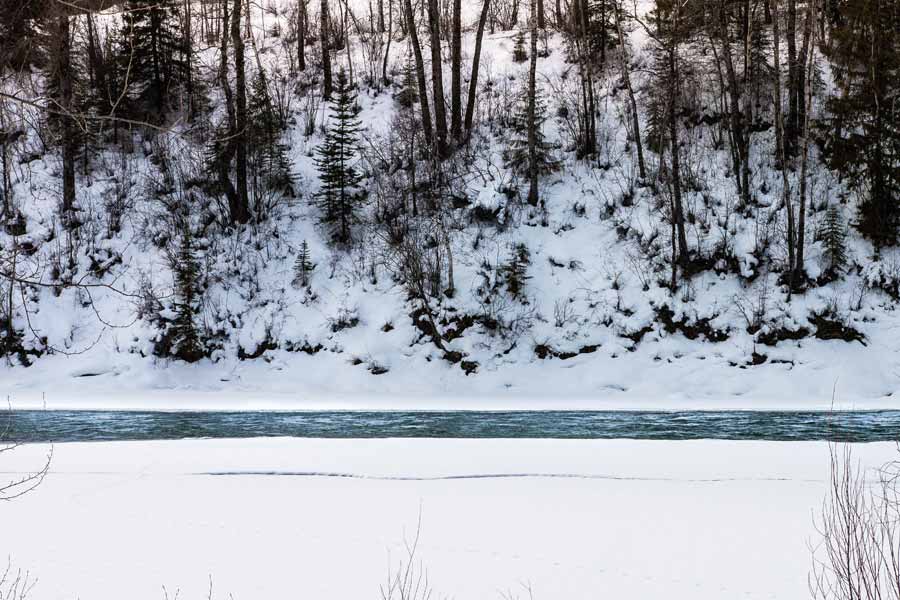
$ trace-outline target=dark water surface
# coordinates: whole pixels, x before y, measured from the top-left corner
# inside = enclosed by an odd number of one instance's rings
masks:
[[[862,442],[900,440],[900,411],[807,412],[731,411],[638,412],[624,411],[526,411],[504,412],[457,411],[431,412],[421,411],[207,412],[51,411],[13,411],[0,418],[0,433],[7,442],[41,442],[163,440],[191,438],[235,438],[284,436],[330,438],[563,438],[683,440],[702,439],[795,441],[820,440]]]

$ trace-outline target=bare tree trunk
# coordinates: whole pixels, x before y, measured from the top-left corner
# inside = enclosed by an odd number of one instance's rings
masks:
[[[184,0],[183,4],[184,18],[184,41],[186,68],[187,73],[186,90],[188,109],[187,113],[189,122],[194,120],[196,108],[195,102],[193,74],[194,70],[193,59],[193,21],[190,0]]]
[[[745,206],[749,205],[751,198],[750,192],[751,188],[750,181],[750,141],[751,135],[750,126],[752,122],[752,106],[750,90],[750,46],[752,31],[751,6],[750,0],[744,0],[744,53],[742,86],[743,106],[742,116],[745,121],[741,140],[743,160],[742,169],[742,182],[743,202]]]
[[[475,105],[476,101],[477,85],[483,36],[486,22],[489,13],[491,0],[483,0],[482,11],[479,19],[476,37],[472,68],[472,72],[469,84],[465,122],[466,136],[470,135],[473,124]]]
[[[329,19],[328,0],[321,0],[320,17],[320,40],[322,56],[323,80],[323,99],[330,100],[333,88],[330,53]]]
[[[424,63],[412,6],[412,0],[402,0],[412,49],[415,61],[417,82],[419,91],[419,98],[421,109],[421,117],[424,136],[429,147],[433,145],[433,132],[430,108],[429,107],[427,83],[424,70]]]
[[[536,74],[537,50],[537,34],[538,30],[536,10],[537,0],[531,0],[531,35],[530,62],[528,89],[528,106],[527,110],[528,128],[529,172],[529,186],[528,203],[536,207],[539,200],[536,142]]]
[[[462,115],[461,90],[461,0],[453,0],[453,7],[451,41],[451,135],[457,143],[462,139]]]
[[[228,0],[221,0],[222,28],[220,39],[220,60],[218,77],[223,90],[229,126],[228,131],[228,138],[224,143],[224,147],[217,161],[218,180],[225,193],[229,208],[229,215],[232,222],[236,222],[236,218],[240,211],[240,199],[230,177],[229,168],[235,153],[235,133],[237,129],[233,93],[228,77],[228,33],[229,21]]]
[[[772,28],[774,50],[775,82],[775,94],[774,103],[775,113],[776,153],[779,159],[782,178],[782,198],[787,215],[787,223],[788,273],[793,273],[795,262],[795,229],[794,216],[787,170],[788,159],[785,144],[784,121],[782,105],[781,67],[780,52],[780,20],[778,0],[771,0],[771,9],[773,13]]]
[[[350,12],[350,8],[346,0],[343,0],[344,9],[342,13],[342,32],[343,40],[347,57],[347,70],[348,80],[351,86],[355,85],[353,64],[352,43],[350,32],[350,21],[349,17],[355,20],[355,16]]]
[[[73,90],[71,56],[71,34],[68,14],[62,14],[57,18],[56,45],[56,65],[59,89],[58,108],[62,114],[62,161],[63,165],[62,182],[62,202],[61,209],[64,221],[71,226],[74,222],[73,214],[75,197],[75,175],[76,133],[73,121]]]
[[[382,68],[382,81],[384,85],[388,84],[387,70],[390,54],[390,50],[393,39],[393,0],[388,0],[388,15],[387,38],[386,46],[383,59]]]
[[[306,43],[307,11],[307,0],[298,0],[297,23],[297,48],[298,70],[305,71],[306,67],[305,47]]]
[[[453,261],[453,257],[450,237],[447,226],[442,222],[441,226],[443,234],[443,238],[447,260],[447,270],[448,284],[444,294],[451,299],[455,294],[455,287]]]
[[[724,114],[727,105],[729,117],[728,124],[725,128],[728,135],[729,149],[732,162],[732,168],[735,180],[736,189],[740,195],[742,189],[741,184],[741,165],[740,152],[738,142],[735,136],[735,120],[733,108],[730,103],[731,97],[728,93],[728,86],[725,82],[725,77],[722,72],[721,63],[713,34],[710,34],[710,45],[713,55],[720,87],[720,95]]]
[[[2,190],[0,190],[0,219],[0,223],[3,223],[10,213],[11,205],[10,199],[11,191],[11,184],[9,170],[8,143],[6,138],[9,132],[0,130],[0,137],[3,141],[0,141],[0,160],[2,160],[2,172],[0,172],[0,177],[2,177]]]
[[[247,109],[244,43],[241,33],[240,24],[242,5],[242,0],[235,0],[232,21],[231,35],[234,48],[236,124],[234,136],[236,151],[236,185],[238,197],[238,212],[232,216],[233,223],[242,224],[249,222],[249,201],[247,183]]]
[[[7,301],[7,339],[8,343],[12,344],[15,338],[14,318],[14,300],[15,280],[17,276],[18,237],[13,237],[10,262],[9,281],[9,285]]]
[[[689,258],[684,219],[680,171],[680,152],[678,140],[678,129],[676,113],[676,100],[678,92],[678,85],[679,67],[677,63],[679,24],[677,5],[672,14],[673,23],[671,35],[670,48],[668,49],[669,77],[668,121],[671,145],[671,160],[673,195],[673,213],[672,217],[677,234],[679,261],[683,266],[687,264]]]
[[[587,156],[593,155],[596,151],[596,120],[593,81],[593,66],[589,49],[590,41],[587,27],[589,15],[588,8],[588,0],[576,0],[580,14],[580,46],[579,50],[582,92],[582,100],[584,107],[584,121],[582,147],[582,155]]]
[[[447,127],[446,108],[443,87],[440,23],[438,0],[428,0],[428,16],[430,31],[430,40],[432,61],[431,65],[437,151],[439,156],[443,157],[447,155]]]
[[[623,79],[625,83],[629,99],[632,117],[632,125],[636,144],[640,178],[643,180],[646,179],[646,170],[642,144],[638,109],[632,84],[630,74],[627,55],[627,47],[625,41],[621,22],[620,7],[615,2],[614,12],[618,38],[620,49],[620,59]]]
[[[727,4],[726,0],[721,0],[718,8],[719,36],[722,46],[724,62],[728,79],[729,105],[729,120],[737,158],[736,185],[742,202],[745,206],[749,204],[749,189],[747,189],[749,166],[748,145],[745,139],[749,136],[748,129],[749,123],[747,123],[748,115],[742,111],[741,104],[742,96],[749,96],[744,88],[743,81],[739,83],[734,62],[728,28],[728,17]]]
[[[797,242],[796,260],[793,277],[794,286],[802,285],[805,274],[804,248],[805,244],[805,228],[809,143],[809,113],[811,109],[812,97],[812,86],[808,83],[812,79],[814,68],[814,47],[811,43],[815,34],[816,2],[809,2],[807,9],[804,36],[804,52],[803,57],[805,61],[803,68],[805,73],[803,78],[807,85],[803,85],[805,94],[802,104],[801,149],[800,195],[798,209]]]
[[[90,88],[97,90],[102,90],[103,88],[100,84],[100,71],[102,70],[99,64],[99,55],[97,45],[98,43],[92,14],[86,14],[87,45],[87,62]]]
[[[543,0],[537,0],[537,5],[536,9],[537,13],[537,27],[543,31],[546,27],[544,11],[544,4]]]
[[[802,43],[798,56],[796,58],[796,71],[797,75],[796,88],[796,104],[797,108],[796,121],[797,137],[801,135],[801,131],[805,119],[806,105],[806,89],[809,84],[806,69],[808,56],[812,50],[811,45],[811,40],[815,33],[815,25],[807,27],[804,23]],[[811,1],[807,3],[807,17],[812,4],[817,3]]]
[[[788,0],[788,13],[786,34],[788,50],[788,109],[787,122],[785,126],[785,145],[789,155],[794,157],[796,147],[798,131],[797,92],[797,61],[796,38],[796,0]]]

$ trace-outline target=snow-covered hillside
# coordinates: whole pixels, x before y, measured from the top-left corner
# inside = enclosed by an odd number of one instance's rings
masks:
[[[173,248],[167,186],[203,174],[202,134],[177,121],[163,131],[135,133],[133,148],[97,148],[77,177],[81,227],[74,235],[58,223],[59,157],[41,148],[38,107],[10,102],[5,119],[30,126],[11,151],[18,157],[12,170],[13,196],[28,225],[22,235],[0,234],[2,245],[28,248],[16,257],[19,276],[49,284],[62,273],[93,288],[14,287],[14,322],[30,355],[9,355],[0,369],[0,393],[11,395],[16,406],[219,407],[357,406],[494,407],[829,407],[897,407],[900,252],[884,248],[879,253],[852,228],[857,202],[843,181],[819,161],[818,146],[812,144],[805,268],[814,285],[792,294],[780,279],[786,258],[780,172],[775,169],[774,129],[762,127],[751,139],[754,206],[740,207],[719,125],[681,119],[688,241],[698,266],[670,287],[672,237],[668,213],[653,181],[640,182],[629,135],[627,97],[614,61],[598,78],[598,156],[577,159],[566,118],[579,84],[562,34],[551,33],[542,38],[537,78],[549,115],[543,129],[561,166],[539,182],[544,211],[523,201],[528,183],[503,163],[511,134],[507,125],[527,77],[527,64],[512,61],[516,31],[485,34],[475,134],[450,162],[447,198],[454,208],[440,212],[456,293],[430,297],[433,324],[398,272],[396,255],[378,220],[391,194],[383,153],[398,143],[396,115],[408,49],[404,39],[390,45],[391,83],[383,88],[365,80],[368,46],[355,35],[350,45],[357,79],[362,130],[359,162],[368,194],[348,248],[333,245],[312,196],[321,186],[313,156],[329,114],[314,98],[318,83],[313,74],[288,75],[288,47],[272,33],[275,23],[287,31],[287,1],[252,10],[259,63],[287,93],[291,124],[283,137],[296,175],[297,196],[274,199],[270,220],[226,233],[198,234],[195,248],[205,283],[199,320],[208,340],[209,356],[194,364],[156,356],[161,319],[171,318],[174,283],[170,259]],[[828,207],[837,207],[847,230],[849,265],[836,277],[827,277],[821,235]],[[717,116],[718,92],[700,85],[710,73],[708,51],[699,44],[684,50],[695,72],[687,82],[701,118]],[[631,72],[641,104],[649,93],[650,40],[639,25],[629,26]],[[192,190],[194,228],[206,231],[205,218],[223,201]],[[308,287],[295,285],[297,255],[305,241],[314,267]],[[7,78],[6,92],[39,95],[41,77]],[[199,52],[199,74],[213,83],[219,52],[214,45]],[[504,276],[514,261],[522,271],[522,289],[513,294]],[[211,121],[222,117],[221,92],[210,83]],[[463,35],[464,66],[472,59],[474,32]],[[109,208],[120,205],[121,224],[109,224]],[[659,155],[647,150],[648,169],[658,172]],[[478,7],[466,4],[466,22],[474,25]],[[824,85],[816,94],[828,89],[827,61],[821,60]],[[348,64],[346,52],[337,52],[335,68]],[[310,136],[303,131],[310,114],[317,126]],[[102,17],[113,24],[119,16],[113,11]]]

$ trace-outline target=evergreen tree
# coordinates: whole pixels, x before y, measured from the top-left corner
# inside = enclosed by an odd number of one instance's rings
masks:
[[[586,28],[592,57],[601,68],[606,64],[608,50],[618,44],[618,38],[616,29],[615,16],[616,4],[621,0],[587,0],[587,14],[588,22]]]
[[[281,140],[281,133],[286,125],[275,111],[264,74],[258,73],[252,82],[248,104],[249,127],[248,136],[250,151],[250,166],[255,178],[260,176],[266,189],[293,197],[295,180],[292,162],[288,154],[288,148]]]
[[[272,137],[285,127],[274,108],[269,91],[266,78],[263,73],[258,72],[251,82],[248,100],[248,113],[251,117],[249,136],[252,144]]]
[[[125,91],[125,87],[129,84],[130,76],[127,63],[122,62],[121,49],[125,43],[120,30],[107,27],[105,31],[105,39],[103,45],[104,66],[103,71],[103,80],[97,82],[97,97],[94,101],[100,114],[114,116],[135,114],[135,104]],[[118,136],[121,125],[117,119],[113,119],[111,124],[113,139],[118,142]]]
[[[880,0],[858,0],[841,4],[840,18],[832,33],[834,44],[832,55],[835,77],[842,92],[830,99],[829,106],[834,118],[833,126],[834,140],[830,155],[832,166],[842,173],[849,173],[851,182],[860,194],[859,229],[878,246],[895,244],[900,223],[900,105],[900,34],[900,8],[897,3]]]
[[[175,294],[176,298],[173,308],[176,315],[169,332],[172,344],[172,355],[187,362],[195,362],[204,356],[205,352],[195,322],[195,316],[199,309],[200,294],[199,281],[199,266],[194,251],[194,245],[189,225],[185,224],[181,233],[181,241],[178,253],[173,263],[175,278]]]
[[[126,0],[121,35],[120,59],[121,66],[128,74],[129,95],[136,101],[152,116],[160,118],[174,105],[172,101],[177,93],[186,91],[190,80],[189,63],[182,33],[180,3],[175,0]]]
[[[409,56],[404,66],[402,83],[401,88],[394,97],[399,107],[407,110],[413,108],[419,101],[418,89],[416,80],[415,65]]]
[[[350,226],[361,195],[358,185],[362,178],[353,163],[357,153],[358,134],[361,124],[357,118],[356,95],[349,82],[345,72],[342,68],[337,74],[330,103],[331,113],[324,141],[316,150],[315,162],[320,174],[321,188],[317,196],[324,213],[324,221],[335,225],[334,239],[340,243],[347,243],[350,239]]]
[[[295,261],[294,270],[295,276],[294,281],[294,285],[300,287],[309,287],[311,273],[315,266],[311,261],[308,244],[305,239],[301,244],[297,257]]]
[[[758,107],[772,81],[771,67],[768,62],[773,54],[772,41],[770,37],[770,28],[764,23],[764,15],[758,13],[762,11],[753,11],[753,17],[754,21],[751,25],[751,32],[749,50],[749,77],[748,84],[752,88],[755,103]],[[760,112],[759,108],[755,112],[758,117]],[[750,93],[749,89],[744,93]]]
[[[645,129],[646,145],[651,151],[661,155],[667,150],[669,141],[667,107],[668,101],[666,91],[668,87],[668,74],[663,65],[664,58],[658,53],[654,53],[653,61],[654,65],[654,77],[648,86],[645,93],[646,97],[644,110],[647,124]]]
[[[831,205],[826,212],[822,235],[825,257],[828,262],[828,272],[835,274],[847,265],[847,258],[846,232],[841,211],[838,206]]]
[[[520,94],[510,122],[512,134],[506,154],[506,164],[508,168],[521,175],[529,174],[528,119],[528,94],[526,86]],[[543,125],[547,118],[547,111],[546,102],[540,89],[536,89],[535,110],[536,162],[538,175],[543,176],[555,171],[559,165],[553,154],[556,147],[548,141],[542,130]]]
[[[41,56],[38,31],[36,26],[38,17],[43,9],[42,3],[21,1],[0,2],[0,72],[4,72],[8,69],[16,71],[25,69],[40,61]]]
[[[525,35],[524,31],[519,31],[515,39],[512,57],[514,62],[519,63],[526,61],[528,57],[525,47]]]
[[[530,263],[530,252],[525,244],[520,243],[513,246],[511,255],[508,261],[501,266],[501,275],[508,291],[514,298],[520,300],[524,299],[524,288],[526,281],[531,278],[527,274],[527,270]]]

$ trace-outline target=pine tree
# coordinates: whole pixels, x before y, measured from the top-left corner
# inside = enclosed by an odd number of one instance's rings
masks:
[[[204,356],[205,352],[195,322],[195,316],[199,308],[200,293],[199,288],[199,266],[194,251],[194,245],[189,225],[185,225],[182,232],[179,250],[173,265],[175,276],[175,299],[174,306],[175,318],[170,331],[173,356],[188,362],[195,362]]]
[[[846,233],[843,217],[839,206],[832,205],[827,210],[823,227],[822,236],[824,251],[824,255],[829,265],[828,269],[830,273],[835,274],[846,266],[848,258],[847,256]]]
[[[519,95],[514,113],[511,117],[511,130],[512,134],[506,154],[506,166],[520,175],[529,175],[528,120],[528,92],[526,86]],[[549,142],[542,130],[543,125],[547,118],[547,108],[545,99],[540,89],[536,90],[535,105],[536,164],[539,176],[544,176],[556,170],[560,163],[552,156],[556,146]]]
[[[147,110],[149,114],[159,119],[174,105],[172,101],[179,91],[186,91],[189,80],[189,64],[181,28],[180,4],[174,0],[126,0],[121,35],[122,39],[119,60],[128,74],[129,95]]]
[[[311,261],[309,249],[307,241],[303,239],[297,257],[295,261],[294,270],[295,275],[293,285],[300,287],[308,287],[310,282],[310,275],[315,266]]]
[[[524,31],[519,31],[515,39],[512,57],[514,62],[519,63],[526,61],[529,58],[525,48],[525,35]]]
[[[361,124],[357,118],[356,95],[348,81],[345,71],[341,69],[337,74],[330,104],[331,112],[324,142],[317,148],[315,162],[320,174],[321,188],[317,196],[323,210],[325,222],[335,224],[334,239],[340,243],[350,242],[350,226],[354,216],[356,205],[360,201],[361,194],[357,187],[362,178],[353,163],[357,153],[358,134]]]

